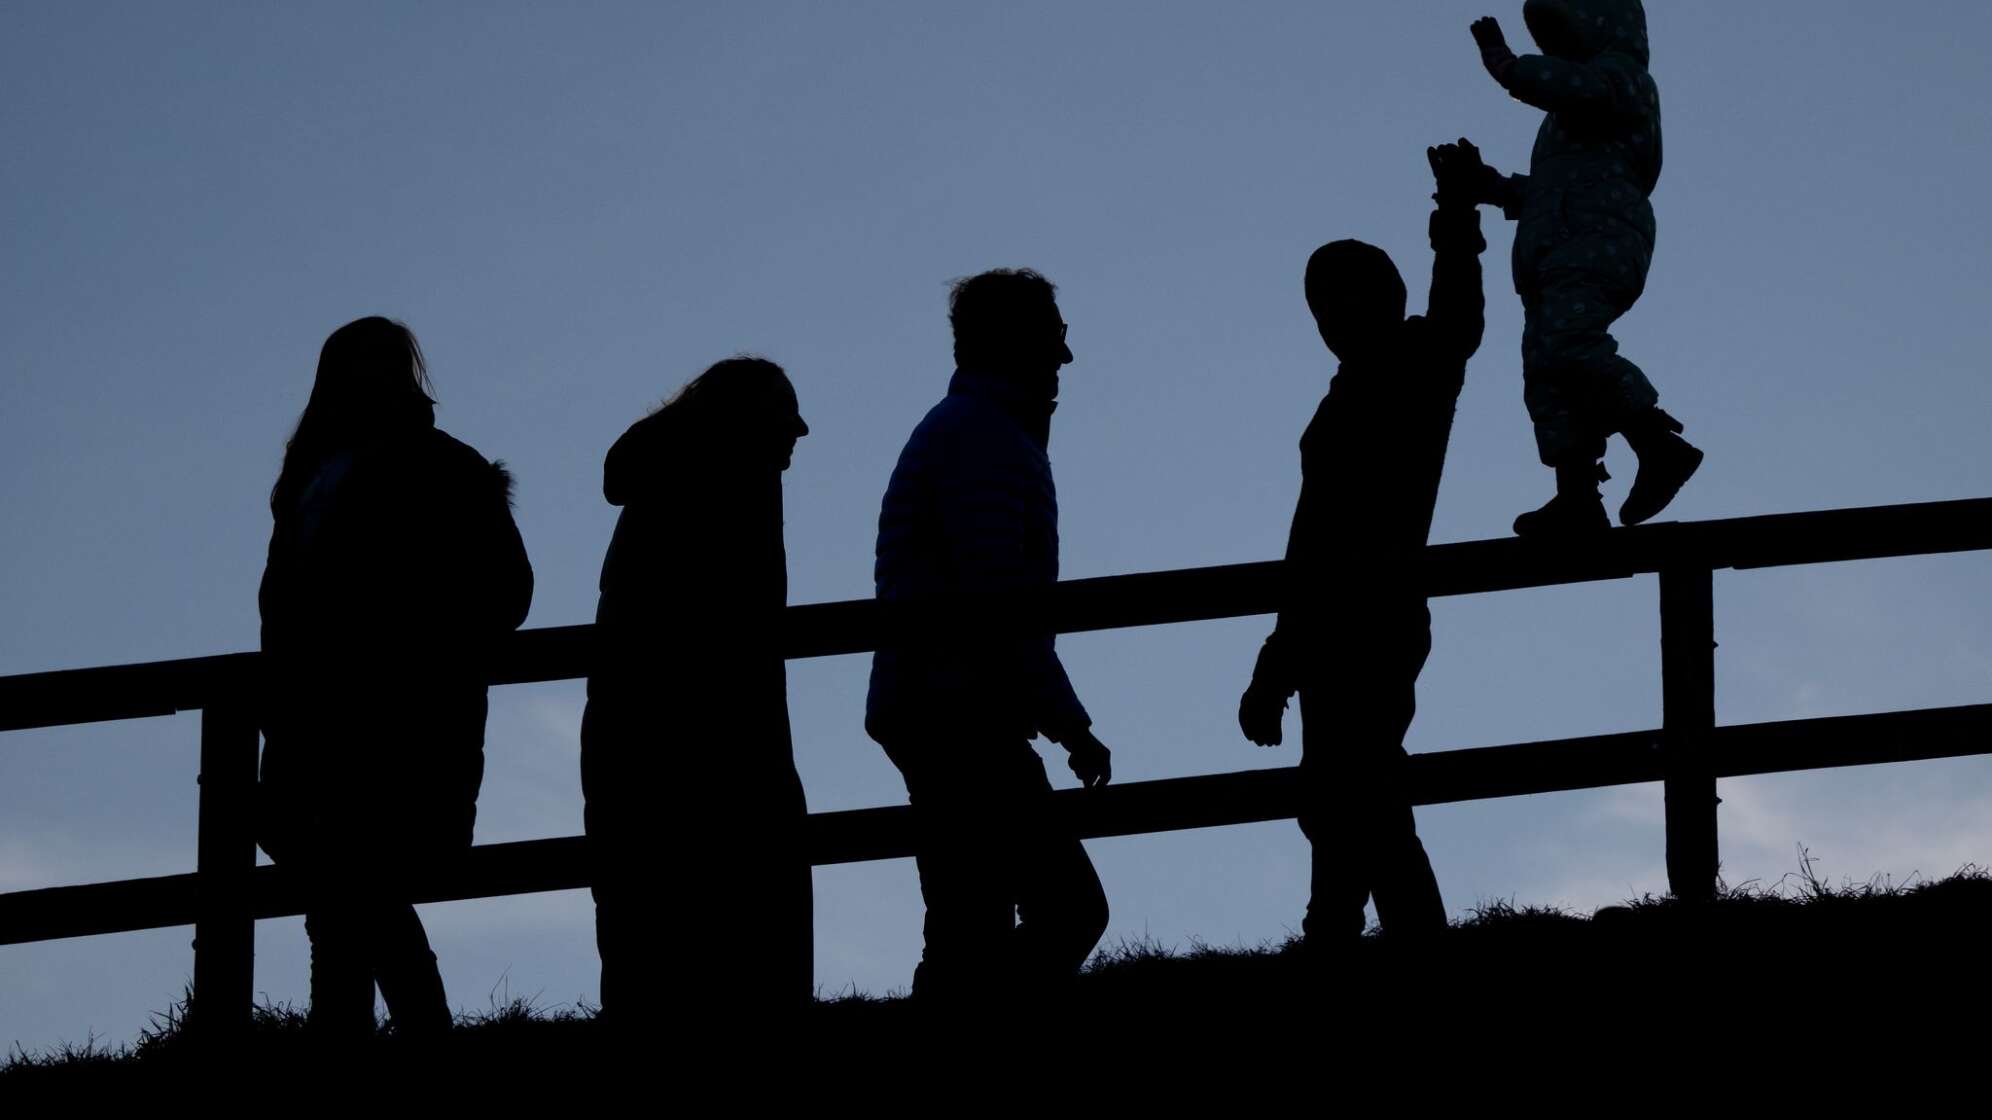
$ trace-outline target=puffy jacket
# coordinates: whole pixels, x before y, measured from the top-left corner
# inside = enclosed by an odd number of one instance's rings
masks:
[[[957,371],[946,395],[915,428],[897,462],[882,502],[875,565],[876,595],[885,600],[1024,591],[1055,585],[1059,572],[1056,492],[1047,451],[1049,421],[1056,402],[1031,399],[1000,378]],[[1054,634],[1049,633],[928,635],[879,651],[874,657],[867,707],[867,728],[875,739],[933,732],[936,722],[1028,737],[1041,733],[1055,740],[1091,724],[1056,653]]]
[[[1521,56],[1502,74],[1502,84],[1516,98],[1547,113],[1534,144],[1528,173],[1502,179],[1495,200],[1518,225],[1514,248],[1517,287],[1524,290],[1534,262],[1560,244],[1623,232],[1633,234],[1650,255],[1657,231],[1649,198],[1658,183],[1664,158],[1658,89],[1648,70],[1650,56],[1646,20],[1641,0],[1529,0],[1527,7],[1532,27],[1547,19],[1563,24],[1577,57]]]

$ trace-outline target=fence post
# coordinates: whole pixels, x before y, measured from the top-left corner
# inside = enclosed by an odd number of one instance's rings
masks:
[[[1670,568],[1659,572],[1663,682],[1663,726],[1666,862],[1671,894],[1681,901],[1706,901],[1713,898],[1719,865],[1716,811],[1718,803],[1710,744],[1714,723],[1714,656],[1712,571],[1705,568]]]
[[[197,905],[194,946],[193,1000],[188,1026],[205,1038],[224,1038],[245,1032],[252,1018],[255,926],[250,891],[256,861],[253,820],[259,732],[257,724],[239,691],[202,711],[197,851]]]

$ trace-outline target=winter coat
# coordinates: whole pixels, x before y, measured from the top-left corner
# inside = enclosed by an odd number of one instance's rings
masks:
[[[719,447],[668,408],[634,424],[613,446],[604,463],[604,497],[622,509],[602,568],[597,617],[598,662],[589,680],[583,751],[591,807],[605,794],[602,767],[635,777],[646,766],[682,773],[688,766],[739,772],[761,766],[786,786],[794,774],[782,638],[787,585],[780,470],[769,465],[736,463],[733,448]]]
[[[493,640],[523,622],[533,592],[533,572],[509,508],[511,477],[472,449],[432,426],[423,426],[328,455],[290,505],[277,510],[259,601],[268,685],[263,723],[266,742],[262,763],[262,846],[280,860],[302,841],[374,839],[386,844],[468,845],[483,768],[487,652]]]
[[[876,594],[882,601],[1050,589],[1059,575],[1057,500],[1047,447],[1052,401],[1031,399],[1000,378],[957,371],[946,395],[915,428],[898,459],[882,502],[875,562]],[[948,724],[1028,738],[1039,733],[1056,738],[1091,725],[1055,651],[1052,632],[1037,633],[925,635],[875,653],[867,704],[867,729],[876,740],[941,733]]]
[[[1517,292],[1527,296],[1540,286],[1544,269],[1576,267],[1601,272],[1636,290],[1650,263],[1657,232],[1649,198],[1660,177],[1663,151],[1659,94],[1649,71],[1649,46],[1642,0],[1528,0],[1533,19],[1559,19],[1570,32],[1579,58],[1521,55],[1503,73],[1501,83],[1516,98],[1547,113],[1536,138],[1528,173],[1501,179],[1495,200],[1518,225],[1512,255]]]
[[[787,587],[781,473],[771,462],[746,463],[739,448],[668,407],[636,423],[611,447],[604,467],[604,497],[621,509],[600,577],[595,656],[581,732],[581,774],[605,1005],[613,1015],[651,1016],[666,1003],[690,1016],[723,1021],[807,1004],[813,990],[812,893],[804,791],[793,761],[783,643]],[[680,975],[687,960],[697,961],[696,975]]]

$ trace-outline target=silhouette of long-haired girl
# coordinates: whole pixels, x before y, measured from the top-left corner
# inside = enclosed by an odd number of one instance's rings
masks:
[[[376,982],[398,1031],[413,1033],[446,1029],[452,1021],[434,956],[408,894],[410,874],[468,850],[482,775],[486,690],[483,656],[493,638],[520,625],[530,605],[533,575],[511,513],[508,473],[437,428],[425,361],[413,334],[399,322],[372,316],[341,326],[322,346],[311,396],[289,443],[270,499],[274,525],[259,599],[268,686],[264,697],[259,842],[280,867],[302,877],[312,958],[310,1024],[342,1037],[371,1033]]]

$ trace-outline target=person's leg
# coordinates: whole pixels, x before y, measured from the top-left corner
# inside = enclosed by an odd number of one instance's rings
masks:
[[[598,954],[601,961],[599,1007],[604,1020],[615,1020],[627,1015],[638,1021],[655,1012],[661,986],[653,979],[666,965],[656,959],[663,948],[664,931],[654,927],[654,896],[658,871],[656,864],[646,866],[640,855],[646,849],[640,842],[618,831],[596,825],[588,836]]]
[[[458,869],[473,840],[476,800],[483,773],[482,730],[487,707],[482,687],[444,680],[431,693],[405,687],[386,689],[369,714],[369,723],[348,735],[348,771],[353,788],[335,811],[339,848],[328,853],[353,918],[370,978],[378,986],[396,1034],[431,1036],[448,1031],[453,1022],[436,958],[410,897],[419,885]]]
[[[454,1024],[435,956],[414,905],[381,897],[366,909],[372,953],[372,971],[388,1009],[391,1024],[398,1034],[432,1036],[446,1031]]]
[[[1582,275],[1555,271],[1525,305],[1523,344],[1524,401],[1533,427],[1540,461],[1551,468],[1574,463],[1591,464],[1603,459],[1606,438],[1613,429],[1599,413],[1606,411],[1611,395],[1600,390],[1608,380],[1625,380],[1627,392],[1653,392],[1636,366],[1621,357],[1609,327],[1620,311]]]
[[[1014,889],[1020,921],[1011,937],[1013,969],[1025,989],[1059,989],[1073,981],[1106,930],[1109,914],[1107,899],[1095,869],[1080,839],[1054,815],[1050,785],[1041,759],[1027,741],[1018,741],[1007,749],[1008,786],[1014,799]]]
[[[390,1024],[400,1036],[444,1032],[453,1024],[435,957],[409,895],[418,881],[455,862],[469,845],[454,827],[429,828],[414,809],[428,800],[384,793],[376,799],[378,815],[363,836],[348,828],[337,852],[326,855],[337,863],[326,875],[335,881],[343,927],[350,930],[368,982],[370,1013],[372,988],[377,984],[387,1008]]]
[[[625,756],[632,753],[624,741],[624,724],[614,705],[595,697],[584,708],[580,762],[586,846],[596,918],[596,939],[601,967],[598,1003],[604,1022],[614,1022],[625,1007],[634,1022],[656,1013],[650,995],[638,987],[649,970],[643,962],[646,938],[642,928],[644,903],[640,799],[647,788],[641,776],[631,772]]]
[[[1517,517],[1513,529],[1520,536],[1561,536],[1602,530],[1610,526],[1597,485],[1607,477],[1601,465],[1607,433],[1595,426],[1584,359],[1572,361],[1572,351],[1587,348],[1616,355],[1616,344],[1601,327],[1591,332],[1573,329],[1574,306],[1592,307],[1563,284],[1552,282],[1526,299],[1523,344],[1524,401],[1530,415],[1541,461],[1556,472],[1557,493],[1547,505]]]
[[[735,775],[748,797],[739,803],[711,807],[738,840],[727,853],[715,852],[711,907],[733,933],[709,940],[716,1008],[719,1014],[735,1014],[762,1021],[807,1009],[814,996],[813,887],[806,845],[806,811],[799,777],[788,759],[780,758],[760,773]]]
[[[1417,935],[1445,929],[1445,912],[1429,860],[1418,837],[1407,782],[1407,756],[1401,745],[1415,713],[1415,682],[1430,648],[1429,616],[1420,604],[1352,628],[1346,637],[1357,645],[1325,654],[1316,687],[1302,689],[1304,826],[1314,844],[1313,892],[1305,931],[1310,940],[1350,941],[1364,929],[1363,904],[1374,895],[1380,925],[1388,935]],[[1398,598],[1391,588],[1375,588],[1379,600]],[[1364,629],[1375,637],[1361,641]]]
[[[366,956],[364,927],[357,908],[350,901],[319,893],[304,921],[310,945],[310,1005],[306,1024],[313,1033],[333,1041],[357,1041],[371,1037],[375,1029],[373,976]]]
[[[768,920],[771,931],[771,946],[767,967],[776,984],[771,996],[778,1005],[807,1009],[815,998],[813,870],[807,845],[807,808],[803,787],[792,761],[785,760],[779,775],[781,790],[774,830],[775,841],[768,864],[768,893],[772,904]]]
[[[1658,407],[1658,394],[1641,369],[1620,354],[1610,326],[1637,300],[1645,281],[1645,254],[1620,244],[1571,249],[1562,255],[1590,254],[1580,266],[1552,265],[1545,281],[1537,345],[1543,421],[1538,423],[1539,448],[1545,460],[1575,475],[1603,455],[1603,440],[1613,433],[1623,433],[1639,459],[1639,470],[1621,512],[1621,522],[1630,526],[1648,519],[1665,507],[1700,466],[1704,454],[1681,438],[1682,425]],[[1623,275],[1600,271],[1593,259],[1607,252],[1626,263]]]
[[[588,821],[587,836],[591,882],[590,891],[595,906],[597,947],[600,964],[598,1007],[604,1020],[613,1019],[622,1003],[622,968],[631,948],[626,886],[614,853],[608,850],[611,843],[595,820],[601,815],[592,807],[583,816]]]
[[[375,1029],[375,994],[370,925],[362,862],[328,838],[323,827],[313,832],[297,864],[310,896],[304,925],[311,947],[311,1005],[307,1021],[314,1032],[330,1038],[349,1041],[371,1037]]]
[[[930,741],[894,743],[886,749],[906,780],[915,825],[917,870],[926,910],[922,959],[914,975],[913,995],[937,1002],[971,1002],[985,997],[1004,961],[1015,916],[1015,899],[1009,892],[1000,851],[1001,815],[987,792],[985,775],[977,773],[983,744],[968,739],[939,736]]]
[[[1355,700],[1346,688],[1325,684],[1302,687],[1299,693],[1302,733],[1300,828],[1311,844],[1310,895],[1301,929],[1309,948],[1317,951],[1354,943],[1366,928],[1365,905],[1370,892],[1371,876],[1360,812],[1362,803],[1346,772],[1344,722]]]
[[[1612,282],[1576,271],[1557,271],[1545,283],[1538,317],[1534,381],[1544,394],[1544,415],[1536,419],[1539,454],[1548,466],[1589,456],[1592,461],[1602,457],[1604,439],[1656,405],[1659,395],[1640,368],[1621,355],[1609,328],[1631,305],[1632,297]]]
[[[1366,691],[1375,699],[1370,730],[1353,743],[1362,753],[1360,785],[1365,788],[1371,888],[1382,930],[1392,939],[1431,936],[1448,927],[1444,905],[1428,856],[1418,836],[1407,781],[1408,755],[1401,744],[1415,714],[1415,681],[1424,659],[1422,652],[1413,659],[1408,653],[1394,664],[1382,663],[1387,672]]]
[[[350,803],[356,795],[343,768],[322,766],[327,742],[340,742],[336,720],[326,720],[327,726],[310,725],[311,735],[291,744],[293,753],[286,757],[295,768],[271,791],[281,796],[266,805],[265,833],[279,837],[273,857],[280,872],[293,880],[305,894],[305,927],[310,955],[308,1027],[312,1034],[332,1043],[371,1039],[376,1027],[374,985],[367,954],[363,919],[351,891],[345,839],[334,826],[334,808]]]

